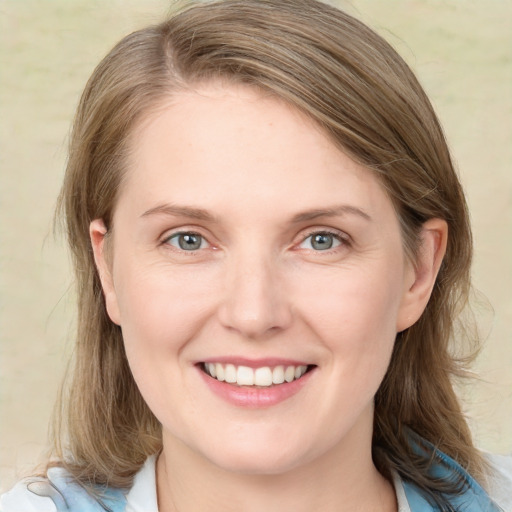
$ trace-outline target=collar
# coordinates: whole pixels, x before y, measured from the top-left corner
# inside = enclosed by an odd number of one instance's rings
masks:
[[[411,444],[415,452],[433,461],[428,473],[436,478],[450,480],[461,478],[464,486],[464,491],[457,495],[447,497],[448,502],[457,510],[470,510],[474,512],[499,512],[503,509],[498,507],[476,480],[467,473],[458,463],[416,434],[411,432]],[[157,455],[151,455],[135,476],[133,485],[126,496],[126,512],[158,512],[156,484],[156,461]],[[438,512],[438,509],[429,503],[423,492],[412,483],[402,480],[397,473],[393,473],[392,478],[398,504],[398,512]],[[512,461],[507,459],[510,466],[512,471]]]
[[[493,501],[477,481],[453,459],[439,450],[429,442],[411,431],[410,436],[410,442],[414,452],[431,462],[428,472],[434,479],[446,481],[461,482],[461,492],[454,495],[443,496],[455,510],[470,510],[476,512],[501,512],[501,508]],[[420,489],[411,482],[404,481],[403,486],[410,508],[412,512],[438,512],[438,508],[431,504]]]
[[[143,466],[135,476],[133,485],[126,496],[126,512],[158,512],[156,485],[156,461],[157,455],[153,455],[148,458]],[[393,473],[393,482],[398,504],[398,512],[412,512],[408,502],[403,483],[398,474]]]
[[[157,456],[156,454],[149,457],[145,463],[135,476],[133,485],[126,496],[126,512],[158,512],[156,481],[156,462]]]

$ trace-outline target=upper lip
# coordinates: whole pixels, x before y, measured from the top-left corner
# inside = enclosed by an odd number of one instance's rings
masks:
[[[199,361],[198,364],[203,363],[209,363],[232,364],[235,366],[244,366],[252,368],[286,366],[309,366],[313,364],[310,362],[301,360],[275,357],[251,359],[245,357],[227,356],[222,357],[212,357]]]

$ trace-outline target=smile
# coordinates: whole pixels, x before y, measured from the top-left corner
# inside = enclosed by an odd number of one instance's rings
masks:
[[[206,374],[220,382],[224,382],[241,386],[268,387],[285,383],[290,383],[301,378],[310,368],[306,365],[290,365],[264,366],[256,368],[241,365],[227,364],[210,362],[206,363],[202,363],[201,368]]]

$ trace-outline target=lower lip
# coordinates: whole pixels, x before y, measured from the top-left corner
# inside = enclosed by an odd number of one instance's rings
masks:
[[[206,374],[203,370],[198,367],[198,371],[206,384],[212,392],[224,400],[231,404],[239,407],[254,408],[266,408],[280,403],[290,398],[296,394],[307,384],[315,370],[315,369],[310,370],[300,378],[291,382],[267,387],[259,387],[239,386],[220,381]]]

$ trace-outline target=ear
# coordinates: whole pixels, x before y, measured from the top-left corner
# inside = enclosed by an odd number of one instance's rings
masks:
[[[107,230],[102,219],[96,219],[91,222],[89,229],[90,236],[95,262],[100,279],[106,304],[107,312],[111,320],[118,325],[120,325],[120,317],[116,293],[112,276],[112,267],[107,248]]]
[[[430,298],[446,250],[448,233],[447,222],[441,219],[435,218],[429,220],[423,224],[420,235],[421,244],[415,261],[408,264],[409,268],[406,272],[405,288],[397,320],[397,332],[401,332],[414,324],[421,316]]]

